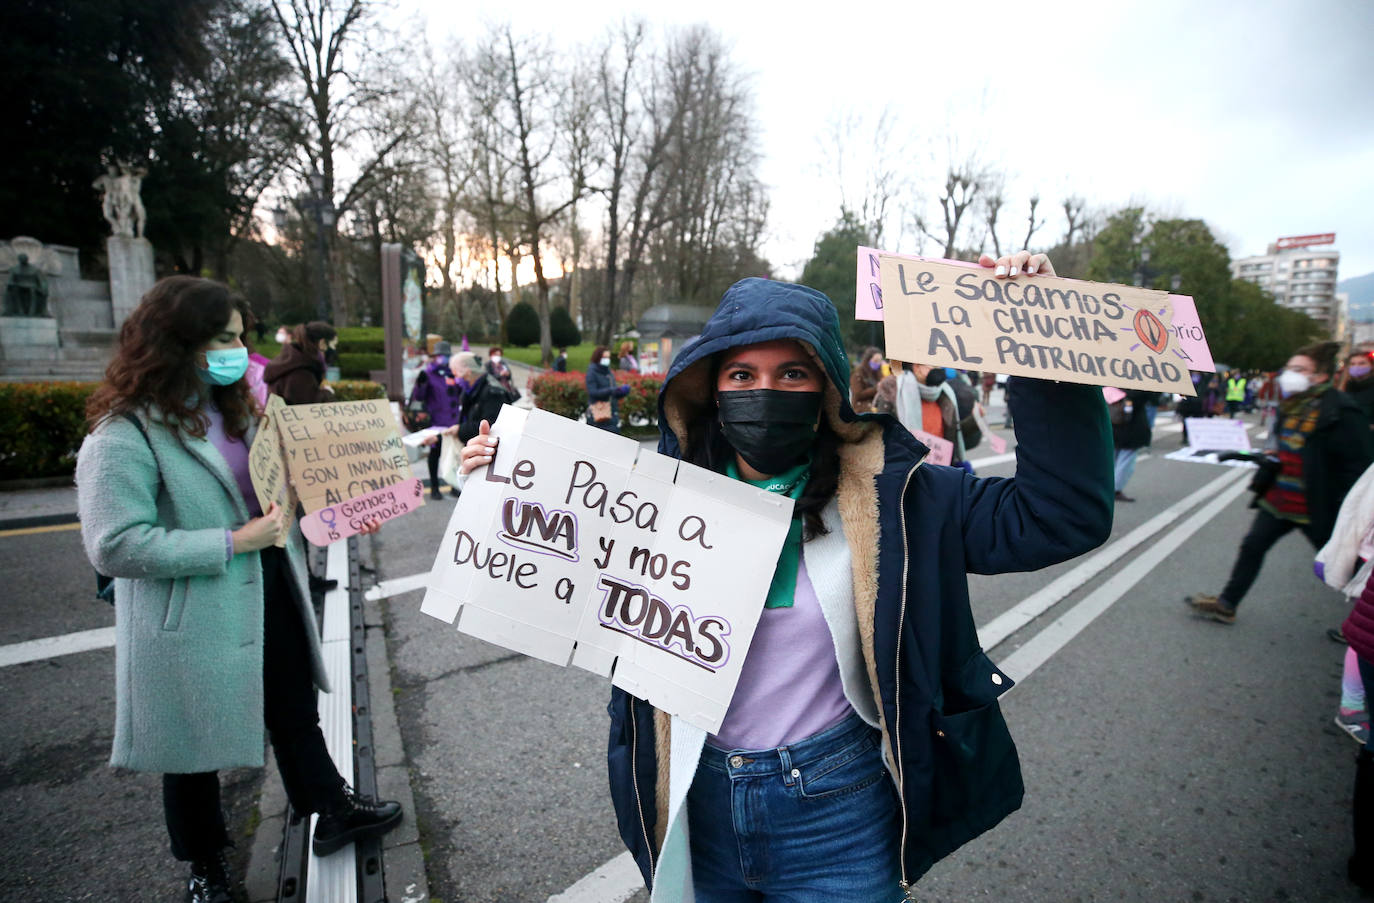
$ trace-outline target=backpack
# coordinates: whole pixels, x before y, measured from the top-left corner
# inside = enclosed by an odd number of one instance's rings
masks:
[[[105,601],[113,606],[115,602],[114,587],[114,578],[95,570],[96,582],[96,598]],[[139,419],[130,412],[125,412],[122,416],[134,424],[151,450],[151,442],[145,428]],[[159,468],[159,485],[161,485],[161,476]]]

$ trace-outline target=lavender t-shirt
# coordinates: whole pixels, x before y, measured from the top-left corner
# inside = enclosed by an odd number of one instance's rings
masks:
[[[206,409],[210,419],[210,424],[206,431],[206,437],[220,453],[231,470],[248,510],[249,517],[258,517],[263,514],[253,487],[249,465],[249,449],[243,439],[230,437],[224,429],[224,418],[222,413],[212,405],[207,405]]]
[[[710,745],[724,749],[766,750],[794,743],[836,725],[853,711],[845,695],[839,671],[833,639],[805,566],[805,548],[799,565],[793,607],[764,609],[749,649],[733,699],[718,733],[707,738]]]

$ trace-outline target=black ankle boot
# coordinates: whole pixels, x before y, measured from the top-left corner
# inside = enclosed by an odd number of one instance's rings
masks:
[[[351,842],[384,834],[399,824],[402,818],[401,804],[394,801],[378,801],[356,795],[350,786],[345,785],[339,802],[329,810],[320,813],[314,832],[312,846],[315,855],[321,857],[329,855]]]
[[[213,857],[193,860],[186,899],[188,903],[233,903],[227,858],[222,850]]]

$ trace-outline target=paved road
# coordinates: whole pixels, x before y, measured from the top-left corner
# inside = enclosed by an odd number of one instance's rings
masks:
[[[1144,539],[1045,613],[992,649],[994,659],[1036,667],[1004,703],[1020,747],[1028,790],[1025,807],[995,830],[938,865],[921,884],[923,900],[1356,900],[1344,880],[1353,743],[1333,725],[1343,650],[1322,634],[1344,616],[1342,599],[1310,578],[1311,551],[1297,534],[1278,545],[1234,628],[1194,620],[1180,602],[1188,591],[1217,591],[1250,517],[1243,491],[1230,502],[1217,487],[1246,479],[1220,467],[1163,460],[1180,443],[1177,429],[1164,420],[1155,455],[1141,462],[1130,491],[1139,501],[1118,506],[1113,544],[1206,486],[1214,493]],[[392,595],[384,604],[402,734],[409,753],[433,895],[444,900],[546,900],[621,853],[604,785],[605,681],[515,656],[457,633],[419,613],[420,591]],[[975,616],[983,628],[1087,559],[1036,573],[972,579]],[[382,533],[384,579],[427,571],[434,545],[407,538],[441,531],[446,511],[430,505],[407,530]],[[1010,474],[1013,461],[981,468],[986,474]]]
[[[1219,588],[1250,515],[1245,493],[1228,502],[1225,468],[1165,460],[1179,433],[1162,431],[1129,490],[1140,501],[1119,506],[1112,541],[1095,554],[1039,573],[971,579],[974,611],[986,639],[1057,581],[1081,585],[991,649],[993,657],[1023,680],[1003,704],[1020,749],[1028,788],[1025,806],[1002,825],[941,863],[921,883],[921,899],[934,901],[1197,900],[1356,900],[1344,877],[1354,744],[1333,725],[1343,650],[1322,635],[1345,614],[1342,600],[1310,577],[1311,551],[1296,534],[1278,545],[1233,628],[1194,620],[1179,602],[1186,592]],[[434,900],[545,902],[621,854],[605,787],[605,679],[528,660],[472,639],[418,612],[422,593],[414,588],[382,599],[394,694]],[[0,824],[0,899],[178,899],[178,869],[165,851],[155,780],[105,769],[110,732],[112,653],[104,649],[0,669],[0,802],[8,816]],[[90,572],[73,531],[1,537],[0,645],[107,626],[110,612],[89,599]],[[432,504],[381,531],[374,550],[384,582],[427,572],[452,503]],[[251,830],[259,776],[245,771],[229,783],[236,826]],[[563,900],[643,899],[612,869],[599,894]],[[1068,577],[1095,561],[1106,565],[1081,581]],[[1011,461],[979,468],[983,474],[1011,474]],[[1207,498],[1179,504],[1210,486]]]

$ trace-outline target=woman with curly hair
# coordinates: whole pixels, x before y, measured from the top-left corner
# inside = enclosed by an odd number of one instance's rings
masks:
[[[354,840],[387,831],[401,821],[400,806],[356,797],[331,760],[319,727],[314,689],[329,691],[306,574],[302,538],[275,503],[261,511],[247,466],[258,412],[244,376],[249,356],[242,337],[253,318],[245,300],[217,281],[176,275],[157,282],[126,321],[104,382],[88,403],[89,433],[78,455],[77,484],[83,543],[97,571],[115,577],[116,653],[116,717],[111,766],[162,774],[165,817],[174,857],[191,863],[188,900],[228,901],[232,890],[224,851],[230,842],[220,804],[219,769],[263,765],[264,726],[275,753],[290,803],[297,814],[320,813],[312,842],[317,855],[326,855]]]

